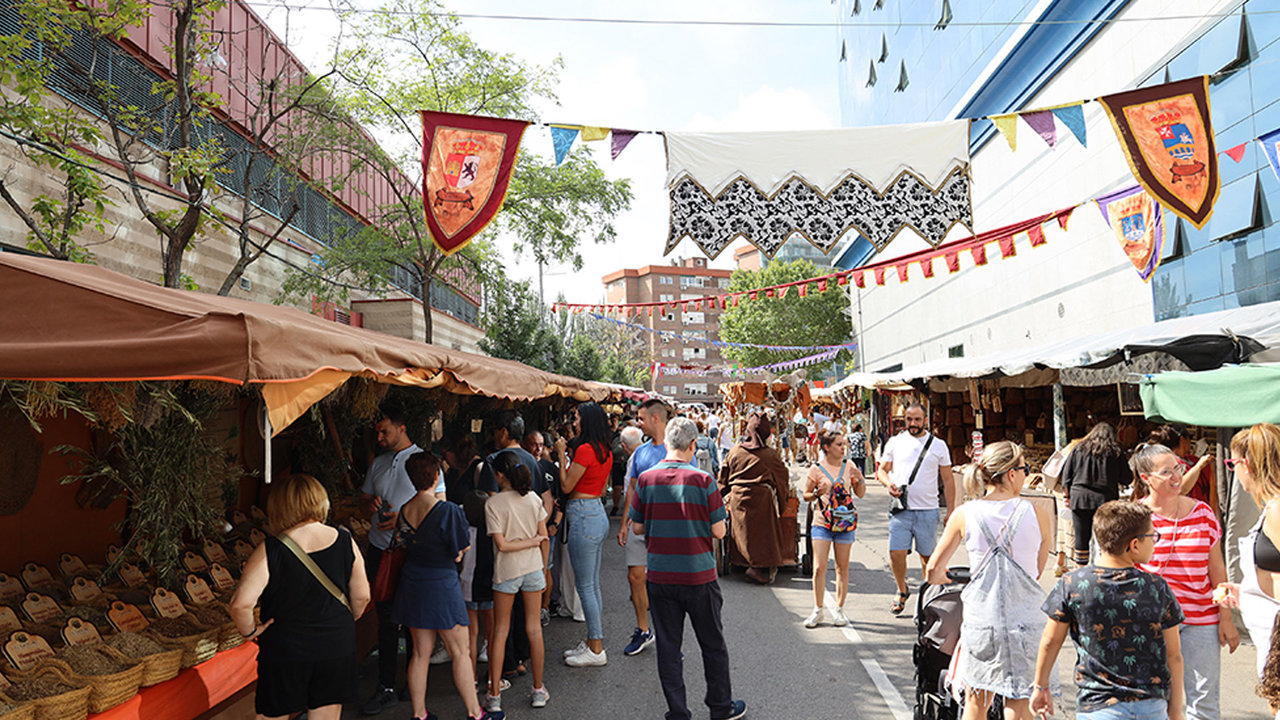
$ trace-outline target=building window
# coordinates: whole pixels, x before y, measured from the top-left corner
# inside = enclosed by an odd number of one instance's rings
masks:
[[[959,345],[953,346],[948,348],[948,358],[964,358],[964,348],[963,343]]]
[[[705,349],[700,347],[684,347],[682,350],[684,360],[701,359],[705,359],[706,356]]]
[[[677,394],[679,390],[678,386],[672,385],[664,385],[663,388],[663,392],[668,395],[673,395]]]
[[[665,275],[659,275],[659,284],[673,284],[673,277]]]
[[[705,323],[705,314],[702,312],[687,312],[682,314],[682,323],[685,325],[699,325]]]
[[[665,358],[673,358],[676,356],[676,352],[674,348],[663,348],[661,351],[661,356]]]
[[[695,384],[687,384],[685,387],[686,394],[693,395],[708,395],[708,385],[704,383],[697,383]]]
[[[677,319],[674,311],[669,311],[662,315],[662,320],[669,322],[673,322]]]
[[[670,293],[663,293],[659,295],[659,302],[674,302],[674,294]]]

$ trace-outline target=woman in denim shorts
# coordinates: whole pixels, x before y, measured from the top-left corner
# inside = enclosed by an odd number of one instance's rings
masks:
[[[814,503],[814,512],[810,535],[813,557],[813,589],[815,601],[814,609],[804,623],[805,627],[812,628],[821,623],[823,614],[828,553],[834,548],[836,562],[837,592],[837,606],[832,612],[832,623],[837,626],[848,625],[848,619],[844,612],[849,582],[849,559],[857,522],[857,514],[853,499],[863,497],[866,489],[864,478],[858,466],[844,461],[847,440],[840,432],[819,431],[817,442],[821,455],[818,462],[810,467],[803,496],[805,500]]]

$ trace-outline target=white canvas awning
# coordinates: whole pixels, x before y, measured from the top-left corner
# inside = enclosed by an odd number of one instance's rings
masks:
[[[1166,351],[1193,365],[1186,356],[1203,357],[1204,362],[1212,362],[1214,351],[1231,345],[1236,338],[1253,339],[1265,349],[1249,356],[1251,362],[1275,361],[1280,353],[1280,301],[1168,320],[1125,330],[1089,335],[980,357],[940,359],[885,373],[853,373],[832,388],[838,389],[853,386],[894,390],[917,380],[960,378],[1019,378],[1029,385],[1053,382],[1042,371],[1072,368],[1104,367],[1127,360],[1130,356],[1170,346]],[[1246,342],[1252,351],[1258,347]]]

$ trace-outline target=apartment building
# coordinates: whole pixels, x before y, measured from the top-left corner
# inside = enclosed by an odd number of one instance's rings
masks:
[[[672,303],[628,320],[645,326],[651,364],[665,366],[647,382],[647,388],[673,397],[682,402],[717,402],[718,384],[734,379],[720,373],[707,370],[708,366],[720,366],[726,362],[719,349],[707,341],[719,340],[718,323],[721,310],[705,307],[695,308],[692,299],[725,294],[732,271],[710,268],[704,257],[683,258],[670,265],[650,265],[635,269],[621,269],[603,277],[607,303]]]

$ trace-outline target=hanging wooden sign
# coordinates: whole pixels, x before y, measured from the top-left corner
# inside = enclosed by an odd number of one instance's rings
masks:
[[[88,573],[89,569],[79,556],[71,553],[61,553],[59,560],[59,570],[64,578],[69,578]]]
[[[4,605],[0,605],[0,633],[8,633],[22,628],[21,622],[12,607]]]
[[[121,565],[119,571],[120,580],[129,588],[141,587],[147,583],[146,575],[134,564],[126,562]]]
[[[203,579],[193,574],[189,574],[184,584],[184,590],[189,600],[193,603],[199,605],[204,605],[214,601],[215,597],[208,585]]]
[[[42,623],[54,620],[61,616],[61,608],[51,597],[33,592],[26,595],[21,605],[24,613],[33,621]]]
[[[219,544],[210,539],[206,539],[203,546],[203,552],[206,559],[211,563],[218,563],[227,564],[228,558],[225,549]]]
[[[54,656],[54,652],[47,642],[43,637],[22,631],[15,631],[10,635],[9,640],[3,645],[3,653],[13,667],[20,671],[25,672],[32,670],[43,660]]]
[[[48,568],[40,564],[33,562],[28,562],[23,567],[21,574],[22,582],[28,590],[55,583],[54,579]]]
[[[196,573],[208,571],[208,562],[199,554],[191,550],[187,550],[183,556],[183,565],[189,572]]]
[[[61,630],[61,635],[67,645],[72,646],[90,645],[102,642],[101,635],[93,624],[85,621],[78,617],[70,617]]]
[[[223,592],[235,587],[235,580],[222,564],[216,562],[211,564],[209,572],[210,577],[218,591]]]
[[[94,600],[102,596],[102,590],[95,581],[84,577],[76,577],[71,584],[70,591],[73,598],[78,602],[86,603]]]
[[[175,618],[184,614],[186,610],[178,596],[164,588],[160,587],[155,590],[151,597],[151,602],[152,606],[158,615],[165,618]]]
[[[116,600],[111,605],[107,612],[108,621],[120,632],[140,632],[146,629],[149,623],[136,606]]]
[[[0,603],[8,603],[20,600],[25,591],[21,583],[17,577],[11,576],[4,573],[0,573]]]

